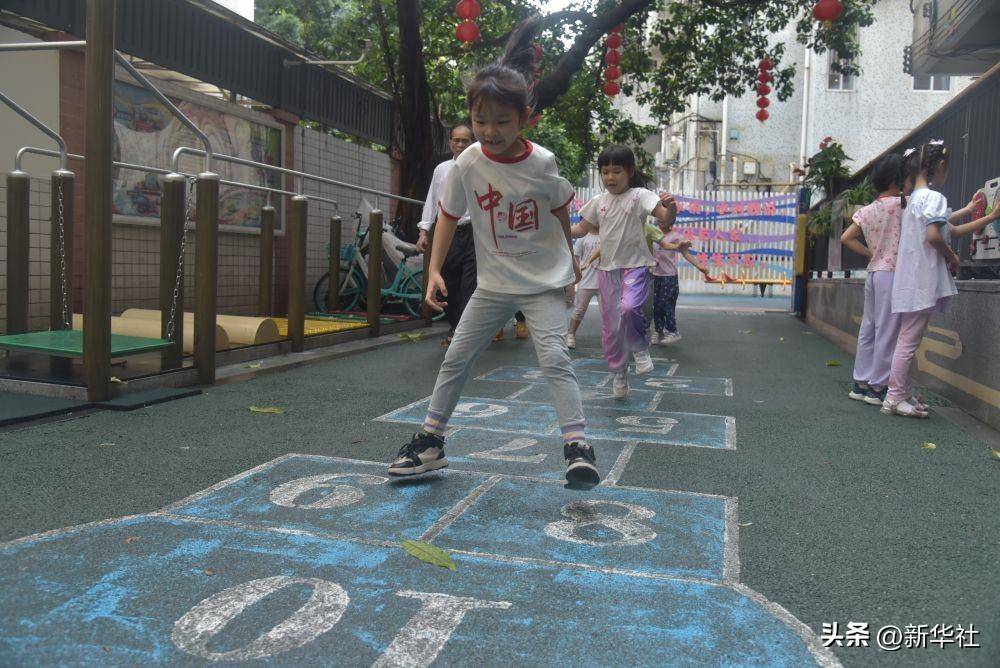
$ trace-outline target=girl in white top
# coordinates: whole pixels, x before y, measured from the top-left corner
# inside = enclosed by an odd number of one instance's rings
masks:
[[[575,241],[573,249],[574,256],[581,267],[582,276],[580,281],[577,285],[573,311],[571,315],[566,338],[568,348],[573,349],[577,346],[575,335],[592,299],[599,291],[598,277],[596,264],[593,260],[599,249],[599,236],[595,231]]]
[[[606,192],[592,199],[580,211],[581,222],[572,230],[575,237],[597,230],[600,237],[599,296],[602,318],[602,340],[605,359],[610,370],[614,372],[613,393],[617,399],[628,395],[628,363],[630,354],[635,358],[637,375],[652,372],[653,364],[648,352],[644,307],[649,291],[650,268],[656,264],[646,240],[644,227],[648,216],[652,215],[667,228],[676,220],[676,205],[671,196],[664,196],[664,204],[660,196],[644,187],[645,178],[637,171],[633,151],[622,145],[611,145],[603,150],[597,159]]]
[[[578,281],[581,273],[572,253],[567,206],[575,195],[572,185],[558,174],[553,153],[518,136],[533,114],[530,88],[535,53],[530,41],[540,25],[540,18],[526,20],[514,30],[501,63],[486,66],[475,75],[468,88],[468,105],[477,142],[463,152],[446,178],[439,204],[440,211],[432,248],[425,302],[438,312],[447,305],[448,292],[440,271],[459,218],[465,210],[471,216],[477,265],[477,287],[464,312],[438,374],[421,431],[402,447],[389,468],[390,475],[414,475],[448,466],[444,454],[444,432],[477,357],[489,346],[493,333],[518,310],[522,310],[530,327],[540,367],[549,383],[563,440],[569,485],[594,486],[600,480],[593,449],[586,443],[580,390],[565,342],[564,287]]]
[[[888,392],[882,408],[882,413],[916,417],[927,417],[927,411],[910,400],[910,365],[934,311],[945,307],[949,298],[958,292],[953,276],[959,266],[959,258],[950,245],[950,237],[967,235],[979,231],[1000,217],[1000,210],[996,210],[977,220],[960,225],[953,223],[968,216],[974,206],[973,201],[962,209],[953,212],[942,194],[934,189],[944,184],[948,174],[948,152],[942,141],[932,141],[911,155],[908,170],[914,177],[914,188],[902,217],[901,231],[892,290],[892,312],[901,314],[901,323],[891,366]]]

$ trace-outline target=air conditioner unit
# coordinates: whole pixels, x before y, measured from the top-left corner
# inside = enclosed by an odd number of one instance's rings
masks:
[[[758,164],[756,161],[748,160],[743,162],[743,176],[756,176],[758,172]]]

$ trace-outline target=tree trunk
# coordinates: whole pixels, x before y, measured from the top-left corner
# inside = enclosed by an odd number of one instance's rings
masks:
[[[401,92],[399,121],[402,137],[400,175],[401,195],[417,199],[424,198],[429,187],[437,153],[430,108],[430,88],[422,55],[424,50],[420,33],[421,15],[419,0],[396,0],[399,41]],[[413,237],[413,228],[420,215],[420,206],[403,203],[398,210],[407,235]]]

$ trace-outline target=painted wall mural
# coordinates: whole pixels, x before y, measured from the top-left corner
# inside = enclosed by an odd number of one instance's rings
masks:
[[[132,84],[116,81],[114,92],[115,160],[165,168],[169,168],[174,150],[181,146],[202,147],[196,137],[147,91]],[[182,112],[207,134],[215,152],[275,165],[281,165],[281,129],[184,100],[172,99]],[[121,220],[151,222],[158,220],[160,213],[160,176],[116,168],[113,189],[114,212]],[[263,192],[222,185],[220,189],[219,226],[243,229],[259,229],[261,209],[267,198]],[[279,188],[280,176],[263,170],[216,161],[212,169],[224,179]],[[186,155],[181,161],[180,168],[188,174],[203,171],[203,159]],[[280,215],[276,226],[281,229]]]

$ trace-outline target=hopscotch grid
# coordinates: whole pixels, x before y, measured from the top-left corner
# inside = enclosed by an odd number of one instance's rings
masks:
[[[734,396],[733,385],[733,378],[726,378],[726,385],[725,396],[730,397]]]
[[[161,508],[151,514],[166,513],[199,500],[213,493],[252,475],[271,468],[294,456],[293,454],[287,453],[250,469],[220,481],[211,486]]]
[[[425,401],[429,401],[433,395],[428,395],[403,406],[398,408],[397,408],[377,417],[373,418],[373,421],[390,422],[398,422],[398,420],[394,420],[388,419],[392,414],[411,409]]]
[[[475,504],[478,499],[504,478],[500,475],[493,475],[475,488],[465,497],[449,510],[426,531],[420,537],[421,541],[431,542]]]
[[[776,603],[742,583],[727,583],[728,586],[736,592],[745,596],[767,610],[799,636],[821,668],[842,668],[842,665],[830,649],[823,646],[821,641],[814,631],[781,605]]]
[[[0,550],[18,546],[25,543],[40,541],[85,530],[126,522],[137,519],[141,519],[151,516],[149,512],[105,519],[39,532],[0,543]]]
[[[724,553],[723,580],[727,582],[738,583],[740,575],[738,510],[738,498],[730,497],[725,499],[724,522]]]
[[[725,423],[726,427],[725,434],[725,444],[723,449],[734,451],[736,450],[736,439],[737,441],[736,430],[735,417],[725,417]]]
[[[529,380],[519,379],[500,379],[488,378],[489,375],[504,369],[514,369],[539,370],[539,367],[526,366],[522,365],[506,365],[497,367],[474,378],[473,380],[488,382],[519,383],[528,382],[533,383],[540,379]],[[663,361],[667,364],[665,376],[670,377],[674,376],[680,365],[675,362]],[[595,371],[592,372],[606,374],[608,377],[600,382],[596,387],[600,387],[605,385],[612,380],[615,374],[610,371]],[[630,375],[641,377],[632,370]],[[411,408],[413,404],[411,404],[402,408]],[[658,358],[652,358],[655,364]],[[597,358],[580,358],[583,359],[599,359]]]
[[[392,541],[356,536],[351,536],[335,532],[320,532],[290,527],[271,525],[264,525],[235,520],[213,519],[175,513],[156,514],[155,517],[159,518],[209,526],[221,526],[239,529],[271,532],[286,535],[304,536],[321,539],[339,540],[378,547],[393,548],[400,548],[403,544]]]
[[[665,392],[661,390],[655,392],[653,398],[648,405],[646,409],[647,411],[656,412],[660,404],[663,400],[665,396]]]
[[[524,387],[518,389],[503,398],[507,400],[512,400],[516,399],[530,390],[538,384],[533,383],[529,383]]]
[[[601,484],[605,486],[612,487],[616,486],[618,481],[623,473],[635,450],[639,441],[628,441],[609,472]]]

